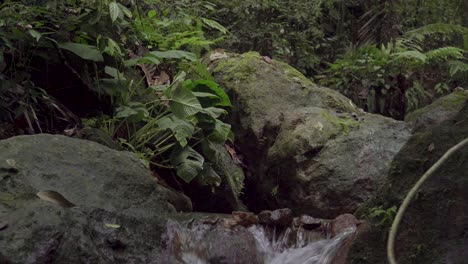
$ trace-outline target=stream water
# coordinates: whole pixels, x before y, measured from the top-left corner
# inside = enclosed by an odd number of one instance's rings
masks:
[[[346,242],[355,232],[356,228],[350,227],[331,237],[328,231],[321,234],[300,228],[296,229],[287,228],[280,231],[275,229],[256,225],[240,230],[231,230],[223,234],[223,230],[205,225],[197,225],[190,227],[182,227],[178,224],[173,223],[167,227],[170,241],[169,247],[174,258],[173,263],[192,264],[240,263],[279,264],[334,264],[337,256]],[[238,244],[229,240],[238,240]],[[216,231],[217,235],[209,234]]]

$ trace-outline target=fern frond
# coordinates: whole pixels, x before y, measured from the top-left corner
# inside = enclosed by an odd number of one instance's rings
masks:
[[[468,28],[460,25],[455,25],[443,23],[434,23],[436,24],[431,24],[406,32],[406,36],[408,37],[415,38],[421,41],[424,40],[425,37],[436,34],[441,34],[448,35],[452,34],[457,33],[464,35],[468,34]]]
[[[426,55],[428,60],[435,62],[445,62],[451,59],[455,59],[458,60],[463,58],[464,56],[464,50],[459,48],[447,46],[448,47],[444,47],[428,51],[428,52],[424,54]]]
[[[214,81],[214,79],[210,72],[207,69],[206,65],[203,64],[203,63],[196,61],[192,63],[191,62],[190,72],[200,79]]]
[[[458,73],[468,73],[468,63],[466,63],[460,60],[454,60],[448,62],[449,68],[449,73],[451,77],[455,76]]]
[[[425,54],[416,50],[407,50],[409,51],[397,52],[392,54],[392,57],[396,60],[413,60],[418,61],[422,63],[425,63],[428,58]]]

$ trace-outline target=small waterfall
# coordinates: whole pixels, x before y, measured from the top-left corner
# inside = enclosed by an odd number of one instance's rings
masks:
[[[240,263],[263,264],[335,264],[337,255],[342,254],[340,249],[350,241],[355,233],[357,227],[350,227],[340,230],[338,234],[331,234],[329,226],[325,225],[325,229],[319,230],[307,230],[301,227],[297,228],[292,227],[280,228],[258,225],[253,225],[249,227],[228,227],[218,224],[194,223],[184,226],[172,221],[168,223],[169,249],[171,257],[169,263],[190,264]]]
[[[307,238],[308,232],[302,229],[297,232],[296,241],[292,245],[288,242],[290,238],[291,231],[290,227],[276,238],[271,239],[267,236],[263,227],[259,226],[253,226],[248,229],[254,236],[257,242],[257,249],[264,257],[264,264],[329,264],[340,248],[343,242],[349,237],[355,233],[356,228],[353,227],[346,229],[341,233],[332,238],[329,238],[314,240]]]

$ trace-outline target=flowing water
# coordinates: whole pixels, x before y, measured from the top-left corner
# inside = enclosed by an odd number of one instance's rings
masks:
[[[198,224],[191,227],[182,227],[176,223],[168,224],[169,248],[174,258],[173,263],[194,264],[233,263],[287,264],[333,264],[335,258],[346,241],[354,235],[356,229],[352,227],[343,230],[332,237],[327,231],[322,234],[300,228],[296,229],[287,228],[279,231],[275,228],[264,227],[256,225],[238,230],[229,230],[210,227],[209,225]],[[239,243],[229,241],[236,239]]]
[[[255,237],[257,244],[257,250],[261,252],[264,257],[264,264],[329,264],[339,250],[343,242],[355,232],[355,228],[348,228],[333,238],[329,238],[311,241],[311,239],[307,239],[307,231],[301,230],[299,231],[295,242],[291,246],[288,242],[288,240],[290,229],[287,230],[277,238],[269,239],[264,230],[263,227],[254,226],[248,229]]]

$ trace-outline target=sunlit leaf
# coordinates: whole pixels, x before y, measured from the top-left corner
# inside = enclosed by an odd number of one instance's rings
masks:
[[[181,118],[185,118],[192,115],[204,110],[196,97],[192,92],[187,89],[183,87],[178,87],[173,90],[172,97],[170,100],[170,107],[172,111],[177,117]]]
[[[112,22],[115,22],[122,14],[122,12],[117,2],[113,2],[109,3],[109,14]]]
[[[69,42],[67,43],[59,43],[58,45],[60,48],[68,50],[72,52],[82,58],[88,60],[101,62],[105,60],[104,59],[102,55],[96,47],[94,46],[84,44],[74,43]]]
[[[216,21],[210,19],[204,18],[202,18],[203,23],[209,27],[216,29],[224,34],[228,33],[227,32],[227,29]]]

